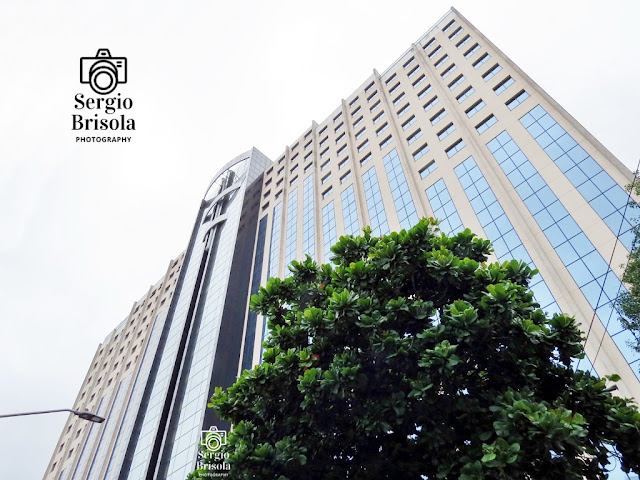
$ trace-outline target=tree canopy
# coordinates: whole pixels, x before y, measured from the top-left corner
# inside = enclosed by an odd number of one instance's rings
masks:
[[[638,471],[640,464],[640,415],[632,402],[612,395],[614,376],[600,378],[572,368],[571,359],[583,356],[580,333],[573,318],[567,315],[545,316],[527,286],[534,272],[522,261],[486,264],[491,244],[466,230],[452,237],[442,234],[433,220],[421,220],[412,230],[376,237],[367,228],[360,237],[344,236],[333,248],[333,264],[318,265],[310,259],[292,263],[290,278],[272,278],[251,300],[252,309],[267,317],[270,334],[264,345],[263,362],[245,373],[227,390],[217,389],[211,404],[219,416],[235,425],[222,450],[230,467],[228,479],[461,479],[605,479],[609,455],[619,455],[624,469]]]
[[[640,226],[637,222],[640,215],[638,203],[630,200],[628,208],[632,210],[632,214],[628,216],[634,218],[636,223],[633,228],[634,238],[632,247],[622,279],[629,288],[618,296],[616,301],[617,307],[622,316],[621,321],[624,327],[632,333],[634,341],[630,346],[640,353]],[[639,172],[636,172],[634,183],[627,186],[627,190],[640,196],[640,191]]]

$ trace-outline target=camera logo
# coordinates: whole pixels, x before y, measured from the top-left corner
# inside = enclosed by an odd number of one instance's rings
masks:
[[[108,49],[98,49],[95,57],[81,57],[80,62],[80,83],[89,83],[91,87],[96,94],[106,95],[114,91],[118,83],[127,83],[127,59],[124,57],[112,57]]]
[[[202,433],[202,443],[205,447],[207,451],[213,453],[219,451],[223,445],[226,445],[227,441],[227,432],[223,430],[218,430],[217,426],[212,426],[209,430],[200,432]]]

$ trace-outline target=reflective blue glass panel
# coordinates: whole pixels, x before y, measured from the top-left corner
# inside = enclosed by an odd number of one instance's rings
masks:
[[[345,233],[348,235],[358,235],[360,230],[356,206],[355,199],[354,188],[353,184],[342,191],[341,196],[342,208],[343,212]]]
[[[402,167],[396,149],[394,149],[383,157],[383,161],[387,175],[398,217],[401,228],[407,230],[414,226],[418,221],[418,217],[416,211]]]
[[[464,229],[464,227],[451,197],[443,179],[441,178],[429,187],[425,191],[434,213],[434,217],[440,221],[439,226],[442,231],[448,235],[456,234]]]
[[[369,213],[372,234],[378,236],[384,235],[389,233],[389,227],[377,177],[374,166],[362,175],[366,201]]]
[[[602,168],[547,112],[542,106],[538,105],[519,119],[521,123],[562,171],[583,197],[605,222],[614,235],[619,236],[620,240],[627,249],[631,249],[634,236],[631,228],[638,223],[640,211],[634,202],[635,209],[629,206],[630,198],[626,191],[611,178]]]

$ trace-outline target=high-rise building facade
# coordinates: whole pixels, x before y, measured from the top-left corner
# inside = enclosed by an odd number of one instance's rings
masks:
[[[44,475],[44,479],[101,478],[97,465],[109,456],[108,464],[112,467],[121,459],[110,455],[117,436],[120,442],[131,433],[131,421],[123,422],[125,417],[130,418],[135,410],[141,394],[140,385],[144,384],[149,373],[150,361],[157,348],[158,334],[164,324],[183,260],[183,254],[170,262],[165,275],[149,289],[141,299],[134,303],[128,315],[99,345],[74,403],[74,410],[87,410],[109,419],[104,424],[90,423],[70,414],[64,427]],[[127,416],[123,409],[123,405],[127,405]]]
[[[147,349],[130,387],[136,400],[111,409],[107,421],[64,464],[68,471],[55,466],[56,453],[44,479],[184,479],[195,467],[201,431],[211,426],[228,427],[205,408],[214,387],[232,384],[239,372],[259,362],[262,340],[268,334],[265,319],[248,312],[248,297],[271,276],[288,276],[287,264],[308,254],[321,263],[330,260],[330,248],[342,234],[356,234],[368,224],[377,235],[410,227],[424,216],[440,219],[440,229],[449,234],[467,228],[493,242],[496,260],[523,259],[539,271],[531,285],[537,300],[548,313],[564,311],[574,315],[585,332],[587,356],[576,368],[595,370],[599,374],[619,373],[619,395],[640,398],[640,355],[627,345],[632,336],[622,328],[612,302],[624,288],[619,278],[633,240],[632,226],[637,214],[624,187],[634,175],[518,67],[453,8],[384,72],[375,71],[322,122],[314,122],[273,163],[255,149],[235,158],[217,174],[202,202],[169,307],[149,336]],[[99,438],[108,439],[108,446],[101,452]]]

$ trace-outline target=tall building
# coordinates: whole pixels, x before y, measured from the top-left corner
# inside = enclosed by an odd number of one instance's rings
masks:
[[[106,423],[92,428],[65,458],[66,447],[58,446],[44,479],[160,479],[183,480],[195,467],[201,431],[211,426],[228,427],[205,408],[215,386],[231,385],[241,370],[260,362],[261,343],[267,333],[265,319],[248,312],[248,297],[271,276],[288,276],[287,264],[308,254],[322,263],[330,259],[330,248],[342,234],[356,234],[367,224],[378,234],[410,227],[422,216],[438,217],[441,229],[449,234],[468,228],[493,242],[496,260],[523,259],[540,271],[531,284],[536,298],[546,312],[568,312],[576,316],[585,333],[587,357],[576,368],[593,369],[599,374],[620,374],[619,395],[640,398],[640,355],[626,344],[632,338],[622,327],[611,303],[624,288],[619,278],[633,239],[634,214],[624,187],[634,176],[570,115],[456,10],[452,9],[383,73],[375,70],[325,121],[314,123],[273,163],[255,148],[233,159],[216,175],[201,204],[170,304],[148,331],[144,354],[130,379],[121,377],[111,389],[102,388],[88,406],[105,409]]]

